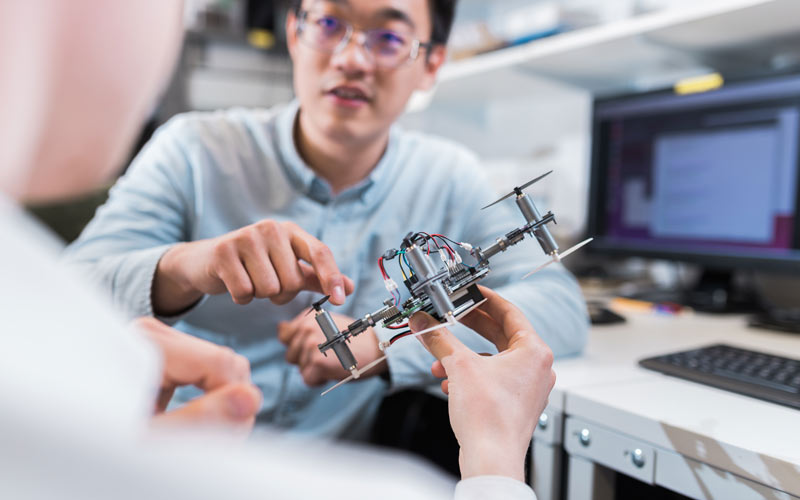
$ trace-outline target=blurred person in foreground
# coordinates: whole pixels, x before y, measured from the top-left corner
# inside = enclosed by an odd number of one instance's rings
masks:
[[[249,369],[242,359],[221,348],[181,334],[153,320],[140,320],[138,332],[127,328],[104,301],[76,275],[57,265],[58,242],[20,208],[23,201],[56,199],[78,194],[100,182],[120,160],[173,63],[180,34],[180,2],[146,0],[128,4],[101,0],[50,1],[46,2],[0,2],[0,226],[5,237],[0,252],[1,298],[0,378],[0,498],[376,498],[443,498],[452,496],[452,483],[421,463],[373,451],[266,436],[245,445],[234,445],[229,435],[187,424],[200,423],[216,428],[248,429],[260,401],[258,393],[249,383]],[[463,321],[502,351],[495,357],[478,356],[445,329],[426,335],[421,341],[437,359],[430,368],[449,397],[451,423],[461,448],[462,481],[456,486],[456,498],[533,498],[533,492],[522,482],[524,457],[536,422],[554,382],[551,353],[519,310],[486,288],[487,302]],[[152,415],[164,406],[176,385],[197,384],[207,394],[170,414]],[[415,332],[425,328],[433,319],[420,313],[410,320]]]

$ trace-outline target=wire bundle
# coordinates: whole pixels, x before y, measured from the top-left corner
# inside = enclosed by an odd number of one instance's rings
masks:
[[[395,306],[399,305],[401,298],[401,296],[396,283],[393,279],[391,279],[385,269],[383,261],[384,261],[384,256],[380,256],[378,260],[380,271],[387,289],[391,293],[394,300]]]
[[[450,244],[451,242],[469,252],[472,248],[470,244],[458,242],[438,233],[431,234],[423,232],[417,232],[409,239],[420,246],[425,245],[426,253],[430,256],[432,241],[447,266],[451,271],[457,264],[461,263],[461,259]],[[378,259],[379,268],[387,290],[392,294],[395,306],[399,305],[402,298],[396,282],[391,278],[385,268],[384,261],[398,257],[398,264],[404,281],[408,281],[415,273],[406,256],[405,250],[393,250],[388,251]],[[397,340],[411,334],[410,329],[395,335],[389,341],[390,345]],[[409,327],[407,322],[399,325],[386,325],[386,328],[396,330]]]

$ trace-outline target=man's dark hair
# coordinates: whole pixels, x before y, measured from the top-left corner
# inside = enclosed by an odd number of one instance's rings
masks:
[[[427,0],[432,23],[432,29],[430,41],[433,45],[446,45],[452,26],[455,14],[457,0]],[[301,13],[302,0],[290,0],[291,9],[297,17]]]

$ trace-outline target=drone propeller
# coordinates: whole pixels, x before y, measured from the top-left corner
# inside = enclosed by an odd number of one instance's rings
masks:
[[[523,280],[547,267],[548,266],[556,262],[560,262],[564,258],[591,242],[594,238],[588,238],[563,252],[559,254],[557,253],[552,257],[554,258],[548,260],[521,278]]]
[[[370,363],[353,374],[342,380],[333,386],[321,393],[321,397],[335,389],[347,383],[352,380],[359,378],[359,376],[372,368],[387,358],[386,349],[392,344],[388,343],[384,344],[379,343],[379,349],[384,352],[384,355]],[[415,333],[409,336],[420,336],[426,333],[451,326],[456,325],[456,318],[449,314],[447,321],[440,323],[428,328]],[[482,303],[486,301],[485,297],[480,303],[473,306],[468,310],[464,312],[461,316],[465,315]]]
[[[553,172],[552,170],[518,187],[515,187],[513,191],[504,196],[492,203],[482,208],[485,209],[490,207],[516,194],[519,195],[521,194],[523,190],[539,181]]]
[[[325,296],[319,300],[311,304],[311,307],[306,314],[306,316],[309,314],[313,311],[321,312],[322,311],[321,306],[329,300],[330,296],[331,295],[327,295]]]

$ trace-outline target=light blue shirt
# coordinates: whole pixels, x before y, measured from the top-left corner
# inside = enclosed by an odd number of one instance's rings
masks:
[[[404,235],[410,231],[441,233],[453,239],[485,247],[524,222],[512,199],[483,211],[479,210],[496,197],[476,157],[458,144],[394,127],[382,159],[364,181],[336,195],[300,158],[292,138],[298,107],[297,102],[269,110],[235,110],[180,115],[159,129],[111,191],[110,198],[66,254],[68,260],[83,267],[108,291],[115,303],[136,316],[152,315],[151,285],[159,258],[175,243],[215,237],[267,218],[294,222],[330,247],[341,271],[354,280],[357,289],[341,307],[330,306],[328,310],[356,318],[377,309],[389,297],[377,266],[377,258],[389,248],[398,248]],[[285,362],[285,347],[277,340],[276,325],[303,312],[320,296],[304,291],[288,304],[280,306],[258,299],[244,306],[234,304],[228,294],[207,297],[180,318],[169,318],[178,329],[236,350],[250,359],[253,381],[265,394],[259,420],[314,436],[360,437],[367,434],[382,396],[390,389],[438,383],[429,372],[433,358],[415,339],[400,340],[389,349],[390,384],[378,376],[349,383],[320,398],[322,388],[308,388],[296,367]],[[519,278],[545,260],[539,244],[529,239],[490,260],[492,270],[483,282],[520,307],[557,356],[576,354],[583,348],[589,327],[584,302],[574,278],[560,266],[552,266],[522,282]],[[489,342],[461,325],[453,329],[467,345],[479,352],[497,352]],[[386,268],[399,284],[402,280],[394,260]],[[378,337],[386,341],[394,332],[376,327]],[[177,396],[186,399],[197,393],[186,389]]]

